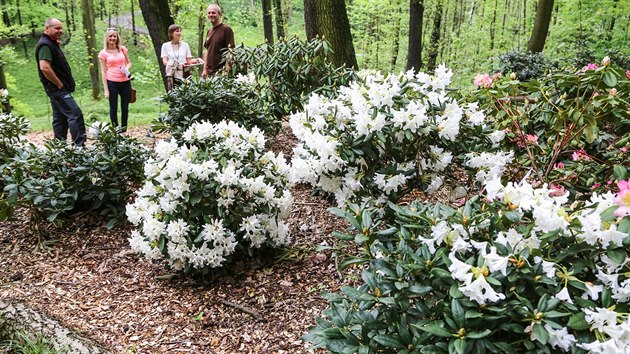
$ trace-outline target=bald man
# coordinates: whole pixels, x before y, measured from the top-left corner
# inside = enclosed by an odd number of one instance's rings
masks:
[[[59,45],[59,40],[63,32],[63,25],[58,19],[50,18],[45,23],[45,29],[37,44],[35,52],[39,76],[51,103],[53,118],[52,122],[55,139],[66,141],[68,130],[70,130],[73,145],[83,146],[86,140],[86,133],[83,114],[71,94],[75,89],[75,82],[69,65]]]
[[[210,4],[207,9],[207,17],[213,27],[208,31],[204,45],[206,49],[205,61],[202,74],[202,78],[214,75],[221,71],[224,67],[225,63],[221,63],[223,51],[227,48],[234,48],[234,34],[231,28],[222,22],[222,10],[217,4]]]

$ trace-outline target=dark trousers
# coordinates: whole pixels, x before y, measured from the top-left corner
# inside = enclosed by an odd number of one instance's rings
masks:
[[[128,121],[128,110],[131,93],[131,81],[119,82],[108,81],[107,82],[109,93],[110,118],[111,122],[114,127],[118,126],[117,114],[118,102],[118,96],[120,96],[121,106],[121,127],[124,132],[126,130]]]
[[[70,130],[71,137],[74,144],[78,146],[83,146],[86,140],[86,132],[83,115],[81,110],[70,93],[63,90],[48,93],[51,102],[53,118],[52,124],[55,138],[66,142],[68,130]]]

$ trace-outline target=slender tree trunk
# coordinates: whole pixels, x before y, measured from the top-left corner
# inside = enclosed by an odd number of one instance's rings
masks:
[[[99,99],[100,93],[100,84],[99,75],[100,67],[98,59],[98,52],[96,48],[96,32],[94,20],[96,16],[94,10],[92,0],[81,0],[82,10],[82,17],[85,36],[85,41],[87,49],[89,66],[89,71],[91,80],[92,94],[92,99]]]
[[[402,0],[393,0],[393,5],[395,6],[394,23],[392,46],[390,66],[392,71],[395,71],[400,45],[400,32],[401,28],[402,6]]]
[[[135,7],[134,5],[136,0],[130,0],[131,13],[132,29],[132,33],[134,46],[138,47],[138,34],[136,31],[135,11]]]
[[[76,31],[75,11],[75,0],[70,0],[71,10],[71,23],[73,33],[75,31]],[[69,25],[68,28],[70,27]]]
[[[9,15],[7,10],[8,8],[6,4],[6,0],[1,0],[0,3],[0,4],[2,8],[1,10],[2,14],[2,20],[4,24],[6,27],[10,27],[11,25],[11,23]]]
[[[536,11],[534,26],[528,44],[528,50],[532,52],[542,52],[546,41],[553,8],[554,0],[539,0]]]
[[[18,19],[18,23],[21,27],[23,25],[20,7],[20,1],[16,0],[17,14]],[[26,39],[22,39],[22,45],[24,53],[25,58],[28,59],[29,55],[26,43]],[[34,35],[34,27],[32,22],[31,21],[32,29],[32,35]]]
[[[442,22],[443,0],[436,0],[436,10],[434,16],[434,24],[432,32],[431,37],[428,56],[427,69],[429,72],[433,72],[436,66],[438,53],[439,53],[440,41],[441,26]]]
[[[273,31],[273,22],[272,13],[271,0],[263,0],[261,1],[263,16],[263,21],[264,37],[268,44],[274,44]]]
[[[67,0],[63,0],[63,6],[65,14],[65,23],[69,25],[71,23],[70,20],[70,16],[68,2]]]
[[[338,66],[346,65],[347,67],[358,68],[352,37],[351,31],[344,0],[316,0],[315,7],[317,19],[318,33],[331,44],[333,52],[333,63]]]
[[[612,5],[613,11],[612,10],[613,15],[610,18],[610,22],[608,26],[608,28],[606,28],[604,32],[605,34],[605,38],[607,41],[611,41],[613,37],[613,33],[615,25],[616,19],[616,15],[617,5],[619,1],[620,0],[613,0],[613,7]]]
[[[409,22],[408,48],[406,69],[409,70],[413,69],[417,72],[422,68],[422,39],[423,33],[422,29],[423,23],[424,3],[423,0],[410,0]]]
[[[490,26],[489,28],[490,32],[490,50],[491,52],[494,48],[495,41],[496,21],[498,4],[498,0],[495,0],[495,5],[493,10],[493,14]]]
[[[318,33],[317,17],[315,4],[316,0],[303,0],[304,8],[304,16],[305,28],[307,40],[310,40],[317,37]]]
[[[206,11],[205,5],[201,5],[199,12],[198,23],[198,51],[197,56],[200,58],[204,57],[203,56],[203,52],[206,32],[205,29],[206,18],[205,13],[205,9]]]
[[[160,57],[161,51],[161,45],[165,42],[169,41],[166,29],[174,22],[170,12],[167,0],[139,0],[139,2],[143,17],[148,29],[151,39],[158,64],[159,64],[165,90],[166,91],[165,68]]]
[[[4,63],[3,65],[0,61],[0,89],[7,89],[7,85],[6,80],[4,69]]]
[[[273,0],[275,9],[276,31],[277,39],[280,40],[284,39],[286,36],[283,6],[283,0]]]

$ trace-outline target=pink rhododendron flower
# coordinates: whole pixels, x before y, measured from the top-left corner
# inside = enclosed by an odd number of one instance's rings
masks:
[[[593,63],[589,63],[589,64],[583,67],[581,71],[584,72],[588,70],[596,70],[599,66],[597,64]]]
[[[558,163],[554,165],[554,168],[558,169],[562,169],[566,166],[561,162],[558,162]]]
[[[596,183],[594,184],[593,184],[591,188],[594,189],[596,189],[602,186],[601,185],[600,183]]]
[[[477,74],[474,79],[474,85],[477,87],[481,87],[488,88],[492,86],[493,80],[488,74]]]
[[[614,215],[618,217],[623,217],[630,214],[630,179],[626,181],[619,181],[618,183],[619,191],[617,195],[614,200],[615,204],[619,207],[615,210]]]
[[[624,153],[627,153],[628,152],[628,148],[626,147],[621,147],[620,150],[621,151]]]
[[[525,139],[527,143],[531,144],[532,145],[538,145],[538,136],[530,134],[527,134]]]
[[[591,159],[583,149],[581,149],[574,152],[573,151],[572,157],[573,161],[577,161],[581,160],[588,161]]]
[[[550,189],[553,191],[550,194],[550,196],[555,197],[563,196],[566,192],[566,190],[563,185],[558,185],[551,183],[550,185]]]
[[[502,73],[500,72],[496,72],[498,73],[493,74],[491,78],[492,78],[493,81],[495,81],[502,78]]]
[[[628,70],[626,70],[626,78],[630,79],[630,69]]]

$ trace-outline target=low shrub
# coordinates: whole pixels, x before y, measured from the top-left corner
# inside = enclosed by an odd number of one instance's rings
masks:
[[[195,123],[206,121],[213,123],[218,123],[223,120],[233,121],[245,127],[251,128],[256,127],[266,132],[272,133],[279,129],[280,123],[275,117],[263,115],[263,104],[249,77],[241,77],[234,79],[223,76],[213,76],[204,80],[197,78],[192,78],[172,90],[162,98],[169,107],[168,111],[157,118],[152,124],[154,130],[170,132],[174,138],[181,141],[182,134]]]
[[[289,168],[282,155],[264,151],[265,138],[259,129],[254,128],[250,131],[234,123],[225,121],[217,124],[207,122],[194,124],[181,136],[186,143],[180,146],[174,140],[158,142],[155,150],[156,156],[145,164],[146,183],[138,192],[135,201],[127,206],[128,221],[137,226],[130,239],[131,248],[151,259],[165,258],[173,269],[205,274],[238,256],[250,255],[263,246],[277,247],[289,243],[288,228],[284,221],[290,210],[292,198],[289,189]]]
[[[142,180],[142,166],[148,155],[147,150],[133,139],[119,134],[109,125],[97,122],[90,130],[94,138],[94,144],[82,148],[69,145],[60,140],[48,140],[42,148],[31,144],[23,144],[16,147],[16,153],[12,160],[4,166],[2,173],[9,204],[23,206],[44,217],[51,222],[57,221],[60,216],[69,212],[97,210],[105,217],[109,219],[108,226],[113,226],[117,221],[131,192]]]
[[[0,113],[0,165],[9,161],[15,154],[17,147],[22,144],[25,140],[24,138],[30,129],[30,122],[24,117],[15,115],[8,113]]]
[[[526,182],[503,185],[496,179],[486,185],[488,193],[484,197],[473,197],[460,208],[414,202],[407,206],[389,205],[395,216],[390,220],[377,218],[378,210],[351,205],[347,210],[335,209],[335,214],[344,216],[353,227],[355,234],[338,234],[340,238],[355,241],[363,246],[363,255],[343,260],[340,266],[361,265],[363,284],[358,287],[342,287],[341,292],[325,295],[331,305],[303,339],[312,343],[312,348],[325,348],[334,353],[379,352],[422,353],[474,353],[495,352],[510,353],[593,352],[629,353],[630,319],[628,302],[630,295],[630,181],[619,182],[619,193],[593,194],[588,202],[571,205],[568,193],[544,186],[536,188]]]
[[[541,53],[535,53],[524,51],[511,51],[503,54],[499,56],[501,72],[504,76],[508,76],[513,72],[520,81],[528,81],[532,79],[538,79],[543,77],[548,71],[558,68],[558,64],[553,62],[548,59]]]

